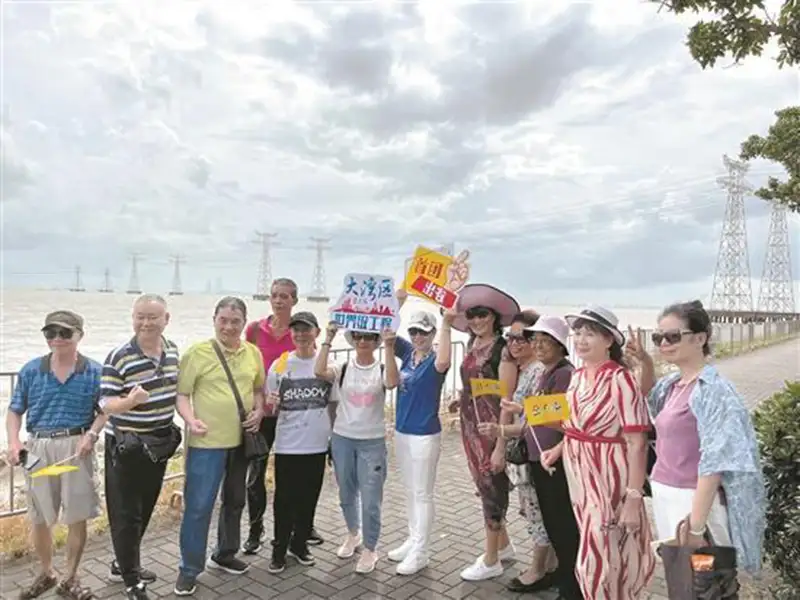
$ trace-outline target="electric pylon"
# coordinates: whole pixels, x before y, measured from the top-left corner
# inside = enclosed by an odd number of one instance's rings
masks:
[[[324,251],[331,248],[327,244],[330,239],[317,238],[313,237],[311,239],[315,245],[309,247],[316,250],[316,260],[312,279],[311,292],[307,297],[308,301],[327,302],[331,299],[326,294],[326,277],[324,265]]]
[[[710,305],[712,309],[736,312],[751,312],[753,308],[752,291],[748,251],[744,197],[745,193],[753,189],[744,179],[749,167],[746,162],[735,160],[725,155],[723,161],[728,173],[724,176],[718,177],[717,182],[728,194],[716,266],[713,279],[711,299]]]
[[[140,294],[143,292],[140,288],[138,268],[138,263],[140,256],[137,252],[131,255],[131,266],[129,282],[127,293],[130,294]]]
[[[274,243],[272,240],[279,234],[258,231],[256,234],[257,241],[261,247],[261,253],[258,276],[255,295],[253,295],[253,299],[258,300],[268,300],[270,296],[270,287],[272,280],[272,272],[271,249]]]
[[[757,307],[759,312],[778,313],[795,313],[795,307],[790,243],[787,213],[786,207],[774,202],[771,213],[767,247],[761,280]]]
[[[75,279],[74,286],[70,288],[70,291],[75,292],[84,292],[85,290],[82,283],[81,268],[79,265],[75,267]]]
[[[111,284],[110,269],[106,268],[104,272],[104,281],[103,285],[99,290],[99,292],[104,293],[112,293],[113,289]]]
[[[183,295],[182,288],[180,268],[185,259],[179,254],[171,257],[174,265],[174,268],[172,284],[172,288],[169,294],[170,296]]]

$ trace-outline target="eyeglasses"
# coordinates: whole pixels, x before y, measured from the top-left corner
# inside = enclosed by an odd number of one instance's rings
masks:
[[[47,340],[53,340],[59,338],[64,340],[68,340],[72,339],[73,335],[73,331],[69,329],[61,327],[51,327],[44,330],[44,335]]]
[[[516,343],[530,343],[532,339],[532,334],[526,332],[522,334],[507,334],[506,339],[509,344]]]
[[[427,335],[432,332],[427,332],[421,329],[415,328],[410,328],[408,331],[410,337],[421,336],[427,336]]]
[[[657,331],[652,334],[651,338],[655,346],[659,347],[664,340],[671,345],[679,343],[684,335],[695,333],[690,330],[670,330],[661,332]]]
[[[366,333],[361,333],[355,332],[351,334],[352,340],[357,342],[360,341],[377,342],[379,338],[378,334]]]
[[[482,307],[473,307],[465,311],[466,318],[470,320],[477,318],[483,318],[487,317],[490,313],[489,309]]]

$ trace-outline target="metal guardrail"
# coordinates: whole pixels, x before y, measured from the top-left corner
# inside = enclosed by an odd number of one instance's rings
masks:
[[[724,354],[756,348],[765,343],[800,335],[800,321],[773,321],[761,323],[715,324],[714,331],[715,351]],[[466,348],[464,341],[453,341],[452,345],[451,366],[442,391],[442,401],[440,409],[443,427],[451,427],[458,422],[458,416],[446,412],[450,399],[455,398],[460,386],[459,368],[465,354]],[[13,468],[9,467],[5,469],[7,475],[0,474],[0,519],[25,513],[26,509],[24,502],[17,497],[17,484],[25,479],[19,467]],[[387,433],[390,437],[393,433],[396,402],[396,390],[388,390],[386,399],[387,419]],[[0,372],[0,388],[9,399],[16,383],[17,372]],[[350,348],[344,348],[331,351],[332,362],[343,362],[349,359],[354,350]],[[651,354],[655,349],[650,338],[651,330],[642,330],[642,344]],[[169,481],[181,478],[185,475],[182,463],[179,472],[169,473],[163,481]],[[570,338],[567,345],[572,356],[574,348],[574,340]],[[95,452],[102,453],[103,444],[99,443]],[[380,360],[383,360],[383,347],[379,351]],[[183,461],[183,454],[175,459]],[[5,502],[1,496],[6,495]]]

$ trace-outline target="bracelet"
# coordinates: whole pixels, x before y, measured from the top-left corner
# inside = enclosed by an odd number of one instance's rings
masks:
[[[690,526],[689,530],[689,534],[696,537],[703,537],[705,534],[707,529],[707,525],[704,525],[702,529],[699,531],[693,531]]]
[[[640,499],[644,496],[643,495],[641,491],[637,489],[628,488],[627,490],[626,488],[626,496],[629,496],[635,498]]]
[[[505,426],[502,424],[500,424],[500,437],[503,439],[505,439]]]
[[[324,342],[320,345],[323,347],[331,347],[331,343],[329,342]]]

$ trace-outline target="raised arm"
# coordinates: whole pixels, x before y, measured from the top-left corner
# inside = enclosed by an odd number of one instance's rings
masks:
[[[322,379],[331,383],[335,382],[336,374],[335,370],[329,366],[329,357],[331,345],[339,328],[335,323],[331,322],[326,329],[326,337],[317,355],[314,368],[314,373],[316,377]]]
[[[450,369],[452,358],[452,343],[451,326],[456,313],[451,309],[444,313],[442,323],[434,366],[437,372],[444,373]]]
[[[382,331],[382,337],[384,345],[385,359],[385,363],[384,384],[387,389],[393,389],[397,387],[400,379],[395,353],[396,333],[389,329]]]

